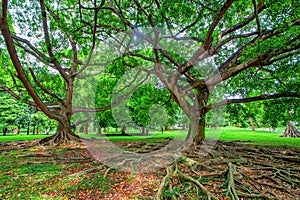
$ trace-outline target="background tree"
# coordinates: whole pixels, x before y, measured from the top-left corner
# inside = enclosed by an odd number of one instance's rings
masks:
[[[18,119],[20,111],[21,111],[21,107],[20,103],[19,103],[9,95],[10,94],[0,92],[0,103],[1,101],[0,110],[0,126],[1,130],[3,133],[3,135],[5,135],[9,132],[13,132],[13,129],[18,129],[18,134],[20,130],[20,125],[18,124],[16,120]]]
[[[154,86],[150,85],[143,85],[136,90],[132,95],[128,103],[128,107],[130,112],[130,115],[134,123],[142,128],[142,134],[149,135],[149,129],[152,125],[152,128],[160,128],[164,126],[169,126],[174,125],[176,120],[176,116],[178,112],[178,106],[172,101],[168,92],[164,87],[159,89]]]

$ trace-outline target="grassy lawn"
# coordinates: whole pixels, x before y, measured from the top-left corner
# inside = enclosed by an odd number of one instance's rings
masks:
[[[0,142],[8,142],[12,141],[27,140],[33,140],[38,138],[42,138],[52,135],[50,134],[46,135],[46,134],[33,135],[19,134],[7,134],[6,136],[2,136],[1,134],[0,138]]]
[[[274,146],[282,146],[294,148],[300,148],[300,138],[283,138],[279,136],[283,132],[284,128],[280,128],[274,132],[270,132],[266,130],[260,129],[253,131],[246,129],[237,128],[233,127],[221,127],[223,128],[211,129],[206,129],[206,135],[208,138],[221,139],[219,140],[229,141],[236,140],[247,141],[251,140],[253,145]],[[79,135],[84,138],[94,138],[106,140],[117,141],[123,140],[126,141],[130,140],[132,141],[147,140],[147,142],[160,142],[160,138],[174,138],[185,139],[188,130],[175,130],[174,132],[168,131],[164,131],[163,135],[160,131],[151,131],[149,136],[122,136],[104,137],[100,137],[95,133],[84,134],[80,133]],[[42,138],[50,135],[27,135],[21,134],[19,135],[14,135],[0,136],[0,142],[12,141],[21,140],[32,140],[38,138]],[[128,133],[138,133],[138,130],[129,130]],[[118,133],[120,132],[110,131],[108,133]]]
[[[247,141],[249,140],[253,141],[251,143],[255,145],[270,146],[279,146],[295,148],[300,148],[300,138],[286,138],[280,137],[280,136],[283,131],[281,128],[282,131],[270,132],[262,130],[258,130],[254,131],[241,129],[242,128],[224,127],[226,128],[221,128],[221,134],[220,134],[215,130],[212,129],[207,132],[207,136],[210,138],[218,138],[218,136],[220,140],[228,141],[237,140]]]

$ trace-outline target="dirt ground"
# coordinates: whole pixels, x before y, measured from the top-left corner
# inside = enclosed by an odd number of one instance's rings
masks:
[[[217,141],[212,150],[208,151],[198,146],[191,146],[176,156],[171,156],[165,152],[169,141],[164,140],[158,143],[136,142],[116,142],[115,146],[122,150],[120,154],[113,148],[109,148],[111,144],[91,140],[78,145],[68,145],[57,147],[46,147],[40,146],[28,147],[29,142],[0,143],[1,162],[0,191],[0,199],[21,199],[25,196],[35,199],[147,199],[261,199],[300,199],[300,149],[255,146],[251,144],[242,144],[238,141],[232,142]],[[113,156],[107,158],[108,153]],[[156,159],[159,154],[161,159]]]

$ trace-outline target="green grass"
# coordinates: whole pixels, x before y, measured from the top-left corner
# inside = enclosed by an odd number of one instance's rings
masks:
[[[277,129],[276,132],[271,132],[262,129],[258,129],[254,131],[251,130],[232,127],[223,127],[225,128],[209,129],[206,130],[206,137],[211,138],[218,139],[226,141],[239,140],[246,141],[251,140],[253,145],[274,146],[284,146],[294,148],[300,148],[300,138],[283,138],[279,136],[283,132],[284,128]],[[104,137],[100,137],[95,133],[91,133],[87,134],[79,133],[80,137],[87,138],[95,138],[104,140],[119,141],[138,141],[147,140],[147,142],[152,143],[160,142],[162,139],[169,138],[174,138],[185,139],[187,134],[187,130],[175,130],[174,132],[168,131],[164,131],[163,135],[160,131],[151,131],[149,136],[120,136]],[[42,138],[50,135],[29,135],[19,134],[21,135],[16,135],[0,136],[0,142],[14,141],[19,140],[32,140],[38,138]],[[128,133],[138,133],[138,130],[129,130]],[[118,133],[120,132],[111,131],[107,133]]]
[[[231,127],[227,127],[223,128],[219,128],[222,129],[220,135],[217,130],[212,129],[208,131],[207,136],[210,138],[218,138],[225,141],[240,140],[245,141],[249,140],[253,141],[251,143],[255,145],[266,146],[276,146],[285,147],[296,148],[300,148],[300,138],[288,138],[280,137],[280,136],[283,131],[270,132],[263,130],[258,130],[254,131]]]
[[[253,145],[268,146],[275,146],[295,148],[300,148],[300,138],[283,138],[279,136],[283,132],[284,128],[280,128],[275,132],[270,132],[266,130],[261,129],[253,131],[246,129],[231,127],[222,127],[215,129],[210,129],[210,128],[206,130],[206,136],[209,138],[218,139],[226,141],[238,140],[245,141],[251,140]],[[174,138],[185,139],[187,134],[187,130],[183,131],[181,130],[177,130],[173,132],[169,131],[164,131],[164,134],[161,134],[161,132],[151,132],[149,136],[122,136],[104,137],[100,137],[94,133],[87,134],[80,134],[81,137],[86,138],[94,138],[115,141],[121,141],[119,140],[128,141],[138,141],[142,140],[147,139],[147,142],[160,142],[161,138]],[[109,133],[114,133],[113,131]]]
[[[36,135],[17,134],[9,134],[5,136],[1,135],[0,138],[0,142],[8,142],[12,141],[27,140],[33,140],[39,138],[43,138],[51,135],[42,134]]]

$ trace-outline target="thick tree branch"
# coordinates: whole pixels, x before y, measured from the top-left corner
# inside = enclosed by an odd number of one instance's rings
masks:
[[[203,44],[193,55],[190,59],[177,69],[180,74],[183,74],[191,69],[196,64],[201,60],[202,60],[210,56],[208,51],[210,46],[211,46],[212,40],[212,35],[215,29],[219,22],[227,11],[234,1],[235,0],[227,0],[222,7],[218,13],[215,19],[211,25],[206,36],[206,38],[203,43]]]
[[[13,64],[18,74],[18,77],[21,81],[31,97],[32,97],[34,101],[37,105],[49,118],[54,119],[61,122],[62,121],[61,117],[50,112],[46,106],[35,92],[26,76],[24,71],[23,71],[21,63],[17,54],[16,51],[13,41],[12,35],[9,29],[8,23],[7,20],[7,0],[3,0],[2,3],[2,26],[1,31],[5,41],[6,46]]]
[[[210,49],[210,54],[214,55],[215,54],[226,44],[231,41],[235,39],[239,39],[253,37],[251,36],[259,35],[259,32],[255,31],[256,32],[245,33],[247,34],[242,34],[232,35],[228,37],[222,41],[219,41],[218,44]]]
[[[17,94],[11,89],[8,87],[4,85],[0,84],[0,87],[1,89],[9,94],[17,100],[22,100],[21,96]],[[42,111],[41,110],[37,105],[35,102],[26,100],[25,101],[21,101],[24,103],[28,105],[34,109],[38,111]],[[58,104],[55,102],[45,102],[47,103],[43,103],[47,106],[53,106]]]
[[[296,93],[291,93],[273,94],[265,94],[253,97],[237,99],[228,99],[215,103],[206,106],[202,109],[206,112],[228,104],[245,103],[256,101],[272,99],[283,98],[300,98],[300,93],[298,92]]]
[[[254,9],[255,17],[257,26],[257,30],[260,35],[261,30],[260,25],[258,14],[256,3],[256,0],[252,0],[252,2]]]
[[[274,49],[263,53],[241,64],[237,64],[230,67],[225,70],[220,71],[220,74],[216,74],[206,81],[207,85],[209,85],[209,87],[212,87],[222,81],[232,77],[247,69],[251,67],[260,66],[266,66],[272,63],[273,63],[272,58],[275,58],[274,62],[278,60],[276,58],[278,58],[283,59],[288,53],[289,57],[291,54],[289,53],[296,54],[296,53],[300,47],[300,44],[295,44],[291,43],[290,47]]]

